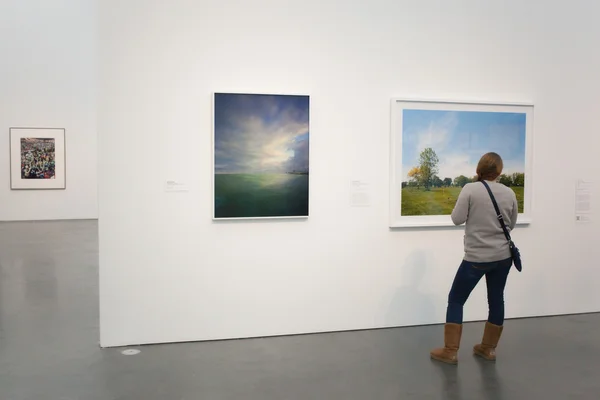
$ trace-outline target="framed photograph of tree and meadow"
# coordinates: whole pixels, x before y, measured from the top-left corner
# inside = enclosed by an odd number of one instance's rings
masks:
[[[429,227],[453,225],[450,216],[462,187],[476,180],[476,166],[481,156],[488,152],[496,152],[502,157],[504,165],[503,171],[498,181],[515,191],[519,207],[518,224],[531,223],[531,187],[533,120],[533,105],[527,104],[439,101],[392,99],[391,109],[390,210],[390,227]]]
[[[214,148],[213,181],[213,219],[307,218],[309,214],[309,114],[310,99],[307,95],[227,93],[214,93],[214,131],[213,144]]]
[[[10,143],[10,178],[11,190],[60,190],[66,188],[66,176],[65,135],[65,128],[35,128],[15,127],[9,129]]]

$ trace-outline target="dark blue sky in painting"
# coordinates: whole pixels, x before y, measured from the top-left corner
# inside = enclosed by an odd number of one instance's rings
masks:
[[[267,173],[308,172],[309,166],[309,96],[240,94],[216,93],[215,98],[215,173]]]

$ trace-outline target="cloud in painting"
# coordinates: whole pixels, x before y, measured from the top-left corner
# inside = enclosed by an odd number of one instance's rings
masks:
[[[215,99],[215,173],[265,173],[308,172],[309,164],[309,96],[234,94],[216,94]]]
[[[407,180],[407,173],[412,167],[419,166],[419,153],[427,147],[431,147],[440,159],[438,176],[442,179],[447,177],[453,179],[461,174],[471,178],[475,173],[477,163],[482,155],[491,151],[497,152],[504,160],[504,173],[524,172],[526,115],[521,113],[431,110],[408,110],[403,111],[403,128],[402,139],[403,147],[402,177]]]

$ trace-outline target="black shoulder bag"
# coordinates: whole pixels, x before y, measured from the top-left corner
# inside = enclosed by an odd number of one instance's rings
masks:
[[[486,188],[489,194],[497,215],[498,220],[499,220],[505,236],[509,243],[509,247],[511,252],[511,257],[514,265],[516,269],[520,272],[522,271],[522,264],[521,259],[520,252],[512,240],[510,234],[507,229],[502,215],[500,211],[496,201],[491,190],[486,182],[482,180],[482,182]]]

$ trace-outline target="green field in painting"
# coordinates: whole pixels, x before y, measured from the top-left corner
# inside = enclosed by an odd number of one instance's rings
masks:
[[[307,174],[215,174],[215,218],[246,218],[269,217],[285,217],[308,216],[309,178]]]
[[[419,188],[404,187],[402,193],[401,216],[420,216],[443,215],[450,215],[453,209],[462,187],[457,187],[434,188],[429,191]],[[510,187],[516,194],[520,214],[523,212],[524,187]]]

